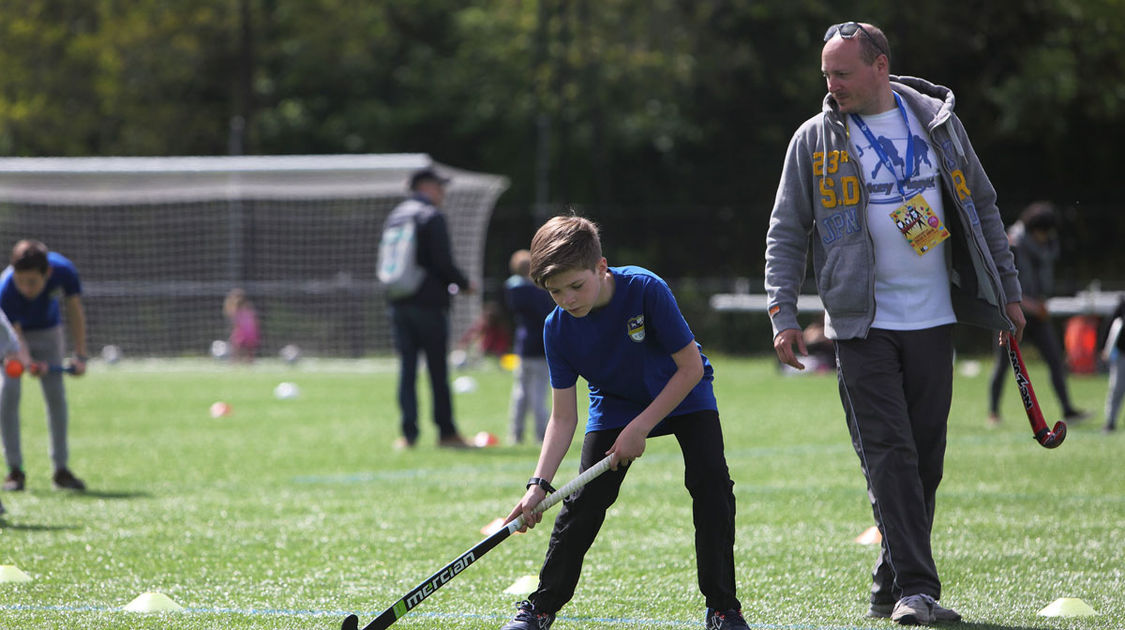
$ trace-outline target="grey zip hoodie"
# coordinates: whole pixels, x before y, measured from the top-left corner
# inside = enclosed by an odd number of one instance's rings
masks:
[[[811,239],[817,290],[826,308],[825,333],[832,339],[866,338],[875,314],[875,282],[874,245],[866,225],[867,192],[864,172],[851,142],[845,120],[831,95],[825,95],[822,112],[800,125],[789,145],[767,235],[765,285],[774,334],[786,329],[799,329],[796,300],[805,277],[807,253]],[[1021,300],[1021,291],[1004,226],[996,205],[996,195],[958,117],[953,113],[954,95],[949,89],[918,78],[891,76],[891,88],[926,127],[930,146],[939,158],[946,226],[952,234],[945,249],[950,274],[952,302],[958,321],[996,330],[1015,331],[1004,304]]]

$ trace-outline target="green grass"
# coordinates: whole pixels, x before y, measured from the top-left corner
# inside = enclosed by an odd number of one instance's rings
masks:
[[[481,539],[480,528],[515,504],[538,456],[537,446],[501,447],[465,452],[437,450],[422,378],[423,434],[417,450],[396,453],[389,447],[397,432],[394,372],[389,362],[305,362],[294,367],[268,362],[248,368],[184,361],[99,365],[83,379],[70,379],[72,467],[92,488],[82,496],[51,489],[42,403],[36,387],[25,387],[22,428],[29,490],[0,495],[8,511],[0,529],[0,564],[18,564],[34,581],[0,584],[0,628],[337,628],[344,614],[357,611],[365,623],[420,581]],[[947,603],[965,615],[967,628],[1125,628],[1121,594],[1125,589],[1125,468],[1122,436],[1102,436],[1099,414],[1071,431],[1064,446],[1052,452],[1035,445],[1010,382],[1005,394],[1006,421],[999,429],[984,426],[986,376],[957,376],[947,462],[933,539]],[[853,541],[872,521],[856,456],[850,446],[832,375],[781,376],[770,359],[713,358],[729,461],[738,499],[736,574],[745,613],[753,628],[891,628],[890,622],[863,619],[874,549]],[[682,464],[673,438],[659,438],[635,467],[588,558],[576,598],[563,610],[556,629],[702,628],[703,603],[696,587],[689,498],[682,486]],[[502,592],[520,577],[537,573],[546,546],[548,527],[507,540],[397,623],[402,628],[495,629],[511,616],[518,597]],[[471,372],[480,387],[454,399],[460,427],[468,435],[485,430],[504,437],[511,375],[495,368]],[[163,614],[124,613],[124,605],[147,590],[165,593],[187,610]],[[1059,597],[1080,597],[1100,613],[1092,618],[1047,619],[1036,612]],[[1104,376],[1071,378],[1075,401],[1095,413],[1103,407]],[[1041,363],[1030,367],[1048,418],[1059,412]],[[271,391],[281,380],[298,384],[301,396],[277,401]],[[213,420],[207,410],[218,399],[232,404],[233,415]],[[561,470],[556,486],[576,474],[576,446]]]

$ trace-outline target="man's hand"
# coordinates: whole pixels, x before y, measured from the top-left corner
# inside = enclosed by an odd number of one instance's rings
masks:
[[[793,351],[793,344],[796,343],[799,352],[801,356],[808,356],[807,349],[802,331],[794,328],[795,329],[785,329],[778,333],[774,340],[774,347],[780,361],[784,364],[795,368],[799,370],[804,370],[805,366],[797,358]]]
[[[1007,316],[1015,326],[1014,336],[1018,344],[1022,341],[1022,336],[1026,325],[1026,321],[1021,303],[1017,302],[1007,304],[1005,308]],[[1008,331],[1001,331],[998,337],[998,346],[1007,346],[1008,338],[1013,334]]]

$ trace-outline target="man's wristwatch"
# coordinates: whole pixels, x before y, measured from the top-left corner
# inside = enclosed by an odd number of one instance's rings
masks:
[[[545,479],[537,477],[531,477],[525,487],[529,488],[533,486],[538,486],[544,490],[548,494],[554,493],[557,490]]]

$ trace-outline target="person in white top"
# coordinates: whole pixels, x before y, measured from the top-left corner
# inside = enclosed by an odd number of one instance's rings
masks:
[[[798,354],[807,354],[797,317],[796,300],[803,282],[810,248],[819,293],[825,308],[825,334],[834,341],[840,394],[853,444],[865,475],[875,521],[883,537],[873,576],[868,617],[888,617],[903,625],[960,620],[955,610],[937,604],[942,588],[930,544],[938,486],[942,477],[948,416],[952,397],[953,363],[952,323],[965,322],[1000,331],[998,343],[1022,333],[1021,290],[993,190],[954,110],[952,92],[922,79],[890,75],[890,48],[882,31],[868,23],[846,22],[827,29],[821,60],[828,91],[820,113],[803,123],[790,142],[767,234],[765,286],[779,361],[802,370]]]

